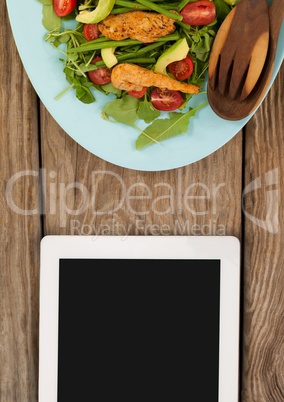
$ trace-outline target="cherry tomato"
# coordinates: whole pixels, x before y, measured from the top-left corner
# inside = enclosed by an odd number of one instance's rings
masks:
[[[109,83],[111,80],[111,69],[106,67],[101,67],[97,69],[92,71],[89,71],[88,74],[89,79],[96,84],[101,85],[103,85]],[[102,59],[99,55],[92,60],[92,64],[94,64],[98,61],[102,60]]]
[[[127,91],[128,94],[136,98],[142,98],[145,94],[147,90],[147,87],[143,87],[143,89],[139,91],[131,90],[133,91]]]
[[[77,0],[53,0],[53,5],[55,12],[59,17],[63,17],[66,16],[72,12],[76,6]]]
[[[198,0],[188,4],[182,9],[180,13],[183,17],[182,22],[191,25],[195,26],[206,25],[210,24],[216,17],[216,6],[212,1],[208,0]]]
[[[154,88],[151,93],[151,102],[154,107],[158,110],[165,111],[171,111],[176,109],[180,107],[184,101],[183,97],[179,91],[158,88]]]
[[[194,63],[192,59],[188,56],[185,57],[187,58],[181,59],[183,60],[173,62],[168,65],[168,69],[169,71],[176,79],[181,81],[186,79],[192,75],[194,68]]]
[[[84,24],[84,28],[83,29],[84,35],[87,41],[89,41],[93,40],[98,39],[99,35],[99,32],[97,24]]]

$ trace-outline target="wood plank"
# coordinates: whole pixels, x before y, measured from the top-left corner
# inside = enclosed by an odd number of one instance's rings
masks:
[[[245,187],[247,191],[244,200],[245,223],[244,228],[244,321],[242,395],[242,402],[284,402],[284,317],[283,313],[284,299],[283,287],[284,283],[284,239],[283,235],[284,213],[281,201],[284,195],[283,179],[284,175],[283,147],[284,129],[284,116],[283,112],[284,98],[283,88],[284,76],[284,65],[283,65],[270,92],[260,108],[247,126],[245,138]]]
[[[228,144],[203,160],[182,168],[158,172],[147,172],[125,169],[104,161],[90,153],[72,140],[57,124],[42,104],[42,144],[43,166],[45,174],[45,198],[44,234],[68,234],[91,235],[97,234],[118,235],[204,235],[227,234],[241,236],[241,206],[242,166],[242,133],[238,133]]]
[[[37,102],[37,98],[24,71],[16,50],[8,21],[5,2],[1,0],[0,9],[1,20],[0,33],[0,69],[1,73],[0,92],[0,150],[1,154],[0,163],[1,178],[0,217],[1,226],[0,235],[0,344],[0,402],[37,402],[38,341],[38,310],[39,244],[41,232],[39,212],[28,216],[25,211],[38,208],[39,198],[39,178],[35,175],[39,173]],[[35,171],[28,175],[28,170]]]

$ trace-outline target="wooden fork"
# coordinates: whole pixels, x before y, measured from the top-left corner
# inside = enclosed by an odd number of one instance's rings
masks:
[[[212,91],[218,90],[222,96],[227,96],[232,99],[239,98],[243,100],[249,95],[256,83],[260,75],[265,62],[269,43],[269,17],[267,0],[241,0],[232,10],[225,19],[217,33],[213,45],[209,63],[208,74],[209,79],[208,83]]]

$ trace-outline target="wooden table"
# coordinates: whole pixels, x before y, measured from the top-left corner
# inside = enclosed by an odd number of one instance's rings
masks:
[[[106,162],[88,152],[72,140],[56,123],[39,100],[22,67],[11,32],[4,0],[1,0],[0,53],[1,86],[0,133],[1,171],[0,224],[0,402],[37,402],[38,362],[39,284],[39,246],[41,237],[52,234],[87,234],[175,235],[234,235],[240,239],[242,247],[242,279],[240,357],[240,402],[284,402],[284,240],[283,233],[284,211],[282,205],[284,194],[284,159],[283,154],[284,124],[283,108],[284,104],[284,65],[281,69],[267,97],[252,119],[231,141],[213,154],[198,162],[182,168],[159,172],[144,172],[125,169]]]

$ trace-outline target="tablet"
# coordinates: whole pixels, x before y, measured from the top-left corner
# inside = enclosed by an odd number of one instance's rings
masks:
[[[41,240],[40,279],[39,375],[39,402],[111,402],[115,401],[132,402],[181,402],[185,401],[206,402],[237,402],[239,391],[239,328],[240,276],[240,244],[238,239],[231,236],[47,236]]]

